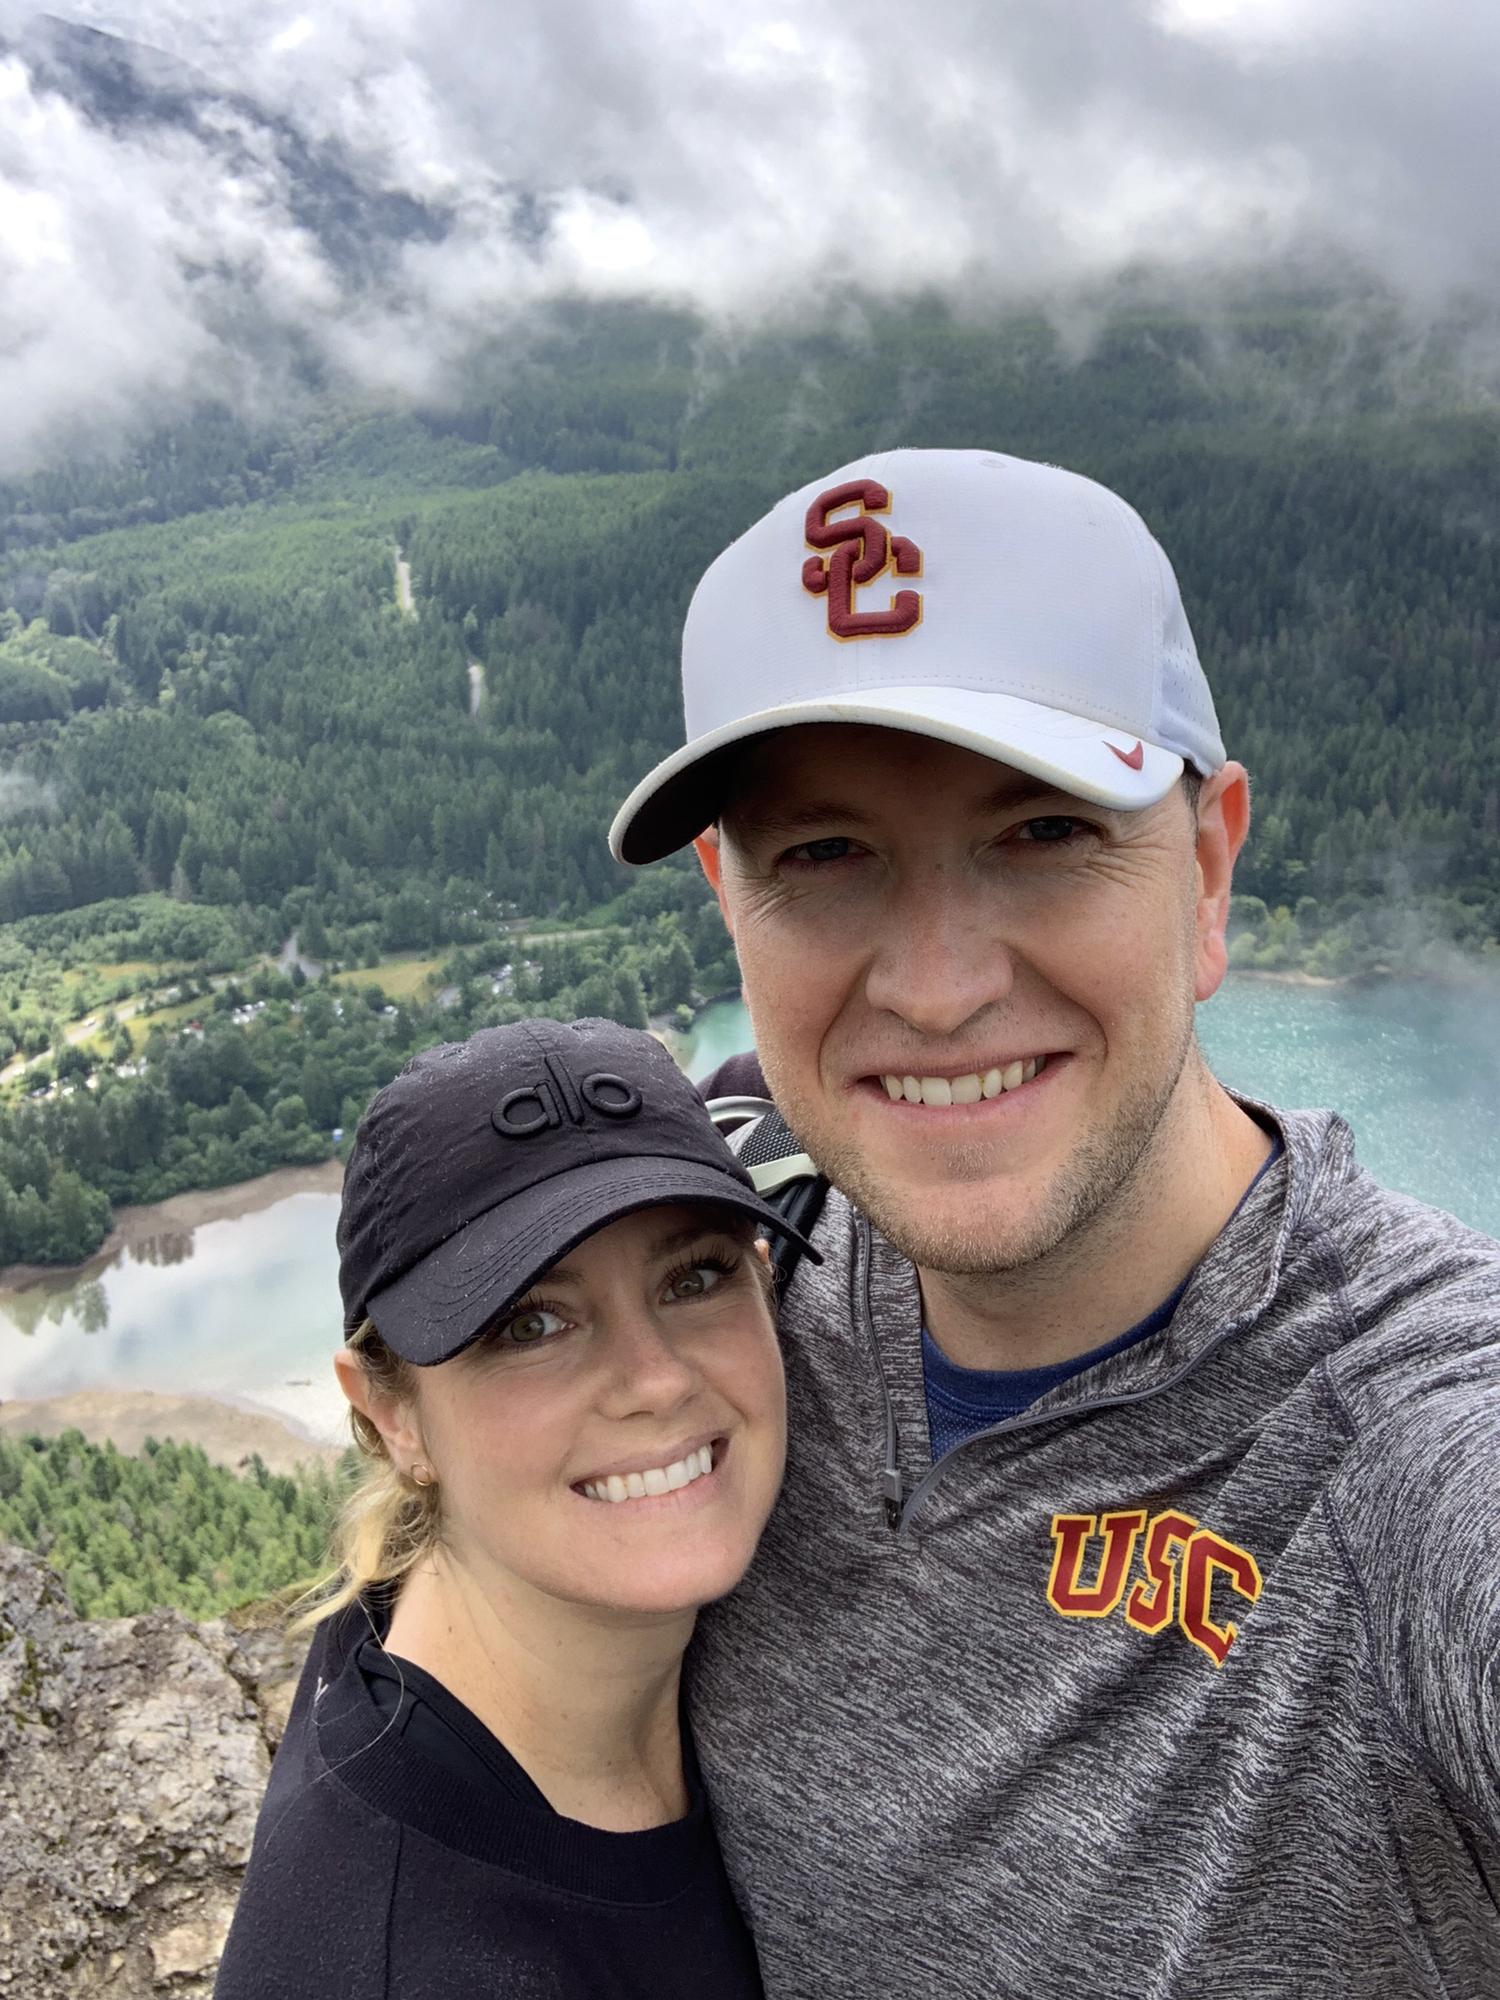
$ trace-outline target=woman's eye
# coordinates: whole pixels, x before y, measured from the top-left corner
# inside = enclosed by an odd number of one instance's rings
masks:
[[[667,1289],[671,1296],[680,1299],[701,1298],[723,1283],[728,1273],[721,1264],[714,1262],[703,1262],[689,1266],[669,1279]]]
[[[534,1344],[562,1331],[567,1323],[559,1315],[545,1308],[535,1308],[516,1315],[499,1329],[502,1339],[516,1347]]]

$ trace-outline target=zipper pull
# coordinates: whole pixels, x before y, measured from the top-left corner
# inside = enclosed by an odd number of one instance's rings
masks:
[[[902,1509],[904,1502],[904,1486],[901,1472],[893,1465],[888,1465],[882,1474],[881,1489],[887,1525],[892,1531],[899,1529]]]

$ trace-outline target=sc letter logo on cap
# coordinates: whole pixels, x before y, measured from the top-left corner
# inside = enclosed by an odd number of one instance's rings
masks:
[[[824,492],[811,503],[804,522],[807,546],[832,553],[808,558],[801,569],[804,589],[816,595],[826,594],[828,632],[838,640],[899,636],[915,628],[922,616],[922,596],[911,588],[897,590],[885,610],[856,609],[856,591],[891,570],[898,577],[922,575],[922,551],[905,536],[893,535],[875,516],[891,509],[891,490],[872,480],[857,479]],[[840,511],[854,504],[861,510],[848,517]]]

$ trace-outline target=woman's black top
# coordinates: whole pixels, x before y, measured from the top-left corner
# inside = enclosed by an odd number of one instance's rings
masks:
[[[439,1681],[385,1654],[371,1628],[384,1610],[356,1604],[318,1629],[263,1804],[243,1889],[219,1971],[214,2000],[629,2000],[712,1993],[716,2000],[760,2000],[754,1951],[729,1887],[690,1743],[684,1743],[691,1808],[683,1820],[635,1834],[601,1831],[557,1814],[502,1745]]]

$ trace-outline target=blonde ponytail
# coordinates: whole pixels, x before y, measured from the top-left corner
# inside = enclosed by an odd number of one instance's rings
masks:
[[[292,1618],[289,1629],[294,1634],[307,1634],[375,1585],[398,1583],[440,1540],[441,1522],[438,1487],[414,1482],[394,1465],[379,1430],[361,1411],[351,1408],[350,1423],[355,1447],[367,1462],[331,1530],[330,1569],[299,1595],[295,1602],[306,1607]],[[414,1391],[414,1369],[388,1348],[369,1319],[365,1319],[348,1341],[372,1392],[383,1398],[410,1402]]]

